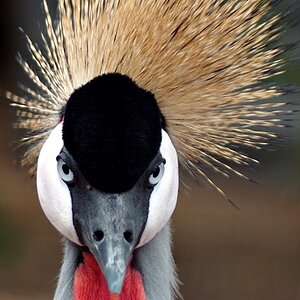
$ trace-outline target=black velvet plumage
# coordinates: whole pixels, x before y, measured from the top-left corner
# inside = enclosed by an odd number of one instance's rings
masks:
[[[77,163],[82,173],[91,185],[103,192],[112,193],[119,193],[127,191],[133,187],[158,152],[161,142],[161,123],[163,119],[153,94],[137,86],[129,77],[114,73],[99,76],[77,90],[72,94],[66,106],[63,127],[63,138],[65,146]]]

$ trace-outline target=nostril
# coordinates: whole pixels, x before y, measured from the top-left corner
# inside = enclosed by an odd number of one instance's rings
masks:
[[[99,230],[98,230],[94,232],[93,235],[94,240],[98,242],[102,241],[103,237],[104,239],[104,235],[103,231]]]
[[[129,243],[132,243],[133,239],[133,233],[130,231],[125,231],[123,235],[124,235],[125,240]]]

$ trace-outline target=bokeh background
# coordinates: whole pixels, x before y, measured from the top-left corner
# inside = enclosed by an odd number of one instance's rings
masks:
[[[296,127],[277,131],[286,140],[273,142],[263,152],[251,154],[262,161],[262,165],[244,172],[260,184],[258,185],[235,178],[228,182],[219,177],[213,177],[239,207],[240,211],[236,209],[215,192],[204,190],[187,178],[191,190],[180,194],[179,203],[173,219],[174,231],[174,252],[182,285],[181,290],[184,299],[189,300],[207,299],[214,300],[252,300],[256,299],[273,300],[300,300],[300,137],[299,122],[300,116],[298,112],[291,123]],[[26,81],[15,59],[16,54],[20,52],[26,55],[24,37],[18,29],[19,25],[36,41],[41,28],[37,24],[42,24],[41,0],[15,0],[0,2],[0,86],[2,90],[0,105],[0,299],[5,300],[29,299],[34,300],[52,299],[53,292],[61,258],[61,246],[60,237],[47,221],[39,206],[35,189],[35,180],[30,178],[14,162],[18,154],[16,147],[19,133],[12,129],[14,113],[3,96],[3,90],[17,90],[17,83]],[[276,79],[282,83],[300,84],[299,61],[295,60],[288,64],[289,71],[283,76]],[[298,25],[284,32],[284,40],[290,41],[300,40],[300,27]],[[287,99],[300,105],[300,95],[294,94]],[[300,19],[300,11],[293,8],[292,12],[295,19]],[[281,9],[292,2],[285,0]],[[55,0],[48,1],[55,10]],[[300,51],[295,50],[293,56],[300,56]]]

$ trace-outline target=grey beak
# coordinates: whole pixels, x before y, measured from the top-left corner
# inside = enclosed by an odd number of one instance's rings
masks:
[[[86,235],[86,245],[89,249],[96,259],[106,279],[109,289],[112,294],[120,294],[122,289],[124,280],[126,273],[127,266],[131,258],[131,255],[134,248],[133,244],[127,241],[124,234],[107,234],[102,231],[98,230],[93,233],[90,233],[88,238]],[[83,237],[87,234],[83,233]]]
[[[126,274],[126,270],[129,260],[131,252],[130,249],[119,240],[117,239],[109,238],[101,244],[98,248],[93,254],[100,265],[106,279],[109,289],[112,294],[120,294],[123,286],[124,279]]]
[[[133,251],[139,240],[147,219],[148,207],[136,205],[137,199],[133,197],[131,192],[116,195],[108,194],[104,194],[94,189],[84,193],[85,199],[79,198],[81,204],[74,209],[77,197],[80,197],[80,192],[72,193],[74,215],[73,215],[75,227],[80,238],[83,244],[87,246],[97,261],[105,277],[111,294],[120,294],[122,290],[124,280],[128,264],[130,263]]]

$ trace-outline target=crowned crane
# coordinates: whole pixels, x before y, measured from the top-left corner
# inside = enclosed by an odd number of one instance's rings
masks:
[[[133,0],[58,0],[58,17],[53,19],[44,1],[46,31],[41,35],[43,47],[39,47],[25,34],[32,61],[28,63],[20,57],[21,64],[35,87],[24,87],[24,97],[7,92],[7,96],[18,109],[18,126],[29,131],[22,141],[28,148],[24,156],[23,165],[28,166],[32,175],[36,173],[38,194],[41,205],[48,219],[65,238],[63,262],[54,299],[59,300],[115,299],[128,300],[172,300],[178,293],[178,281],[171,249],[170,219],[176,205],[179,182],[179,167],[226,195],[207,175],[207,170],[212,170],[229,177],[232,173],[245,178],[232,164],[248,165],[255,160],[239,151],[238,145],[259,148],[271,137],[276,136],[267,128],[281,125],[278,116],[283,110],[284,103],[273,103],[267,100],[282,93],[280,89],[270,85],[262,85],[263,81],[279,70],[283,63],[278,57],[282,49],[267,46],[278,37],[277,23],[280,16],[267,17],[270,5],[269,1],[152,0],[147,1]]]

